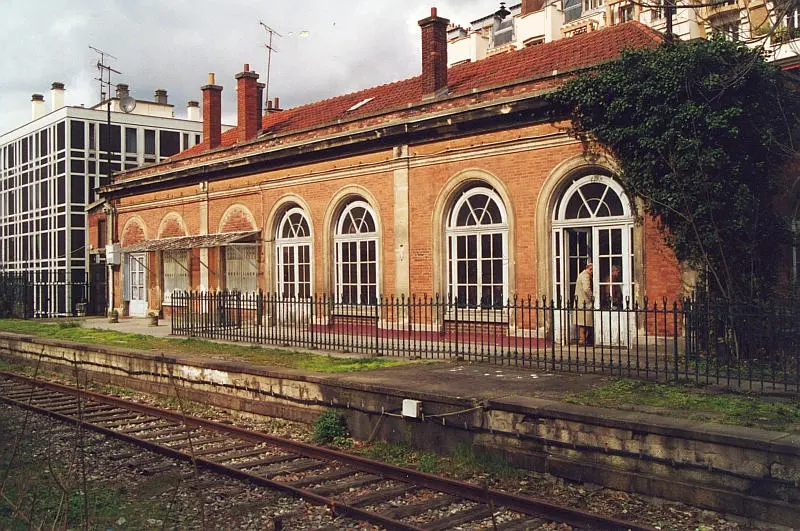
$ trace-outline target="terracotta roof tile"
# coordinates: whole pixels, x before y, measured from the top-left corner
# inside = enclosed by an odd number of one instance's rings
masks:
[[[617,58],[624,47],[637,48],[654,46],[664,41],[661,34],[635,21],[580,35],[493,56],[478,61],[459,64],[448,69],[448,95],[467,94],[476,89],[482,89],[537,77],[542,77],[602,63]],[[335,123],[339,120],[348,120],[420,103],[422,99],[421,75],[416,77],[370,88],[266,115],[263,119],[263,130],[277,134],[288,133]],[[174,158],[184,158],[205,152],[209,146],[204,142],[179,154]],[[221,147],[230,146],[236,143],[237,134],[234,128],[222,133]],[[368,98],[373,99],[351,112],[347,109]]]

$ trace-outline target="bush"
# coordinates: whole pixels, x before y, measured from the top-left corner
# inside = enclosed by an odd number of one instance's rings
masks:
[[[349,434],[344,417],[337,411],[333,409],[328,409],[321,415],[316,420],[313,425],[313,431],[312,440],[316,443],[327,443],[337,441],[342,441],[347,438]]]

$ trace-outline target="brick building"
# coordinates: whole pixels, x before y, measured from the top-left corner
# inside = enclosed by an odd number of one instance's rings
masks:
[[[291,298],[325,293],[348,305],[368,304],[379,297],[418,294],[452,296],[464,307],[491,308],[512,297],[572,298],[576,276],[586,259],[595,262],[596,291],[614,288],[633,300],[679,296],[682,288],[679,265],[663,243],[653,220],[635,220],[630,199],[613,176],[614,161],[589,153],[553,119],[542,96],[582,69],[616,58],[624,46],[654,46],[662,40],[657,32],[635,22],[447,68],[446,20],[434,11],[419,23],[422,30],[422,75],[283,111],[270,104],[262,116],[259,77],[246,66],[238,76],[238,127],[220,134],[220,87],[211,79],[203,89],[203,142],[163,163],[123,173],[102,191],[113,217],[109,227],[120,265],[112,267],[115,293],[112,307],[133,316],[152,311],[169,312],[173,290],[263,290]],[[619,279],[609,279],[612,265],[622,271]]]

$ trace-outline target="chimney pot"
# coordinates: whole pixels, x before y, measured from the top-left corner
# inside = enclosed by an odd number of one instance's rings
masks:
[[[120,83],[116,85],[116,96],[117,98],[121,98],[129,95],[129,88],[128,84]]]
[[[154,102],[158,104],[167,105],[168,103],[168,99],[167,90],[163,89],[156,89],[154,95]]]
[[[258,79],[258,74],[248,70],[249,64],[244,65],[245,70],[236,75],[237,83],[237,116],[238,120],[237,131],[237,142],[244,142],[254,138],[257,134],[261,127],[261,105],[259,100]]]
[[[187,101],[187,119],[191,121],[200,121],[201,117],[199,103],[193,100]]]
[[[422,91],[423,99],[434,98],[447,90],[447,27],[450,21],[444,18],[438,17],[436,8],[431,8],[431,16],[417,22],[421,28],[422,40]]]
[[[32,94],[31,99],[31,119],[35,120],[39,118],[45,114],[45,107],[44,96],[41,94]]]
[[[60,82],[53,82],[51,85],[51,112],[65,106],[64,105],[64,83]]]
[[[215,77],[213,73],[209,73],[208,79],[210,83],[202,87],[203,97],[203,141],[208,143],[209,149],[213,149],[219,146],[221,142],[221,94],[223,87],[214,84]]]
[[[276,97],[274,99],[274,108],[276,109],[280,109],[279,103],[279,99],[280,98]]]

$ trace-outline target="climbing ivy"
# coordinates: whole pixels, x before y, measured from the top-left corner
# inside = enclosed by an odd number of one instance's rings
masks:
[[[549,96],[557,117],[571,118],[570,133],[586,142],[588,150],[608,151],[618,162],[619,178],[629,193],[641,199],[644,211],[658,220],[666,241],[678,258],[704,274],[713,290],[728,299],[763,297],[772,290],[782,253],[780,243],[788,241],[789,225],[777,212],[775,199],[788,190],[786,167],[798,155],[791,142],[800,118],[800,90],[777,68],[767,63],[760,51],[719,39],[660,45],[653,49],[624,50],[620,59],[573,78]]]

